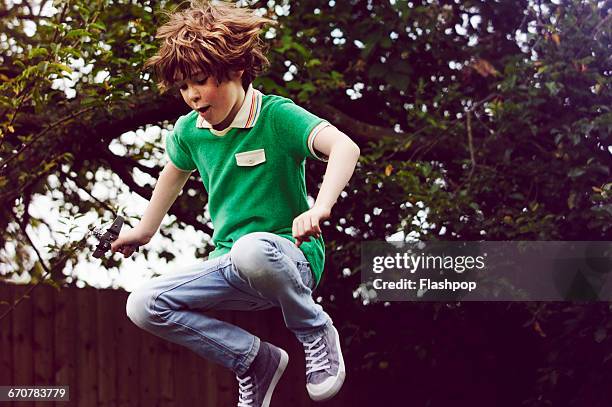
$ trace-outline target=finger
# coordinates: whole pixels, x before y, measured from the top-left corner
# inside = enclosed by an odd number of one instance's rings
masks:
[[[304,231],[303,218],[297,218],[296,221],[296,237],[301,237],[304,235]]]
[[[303,220],[301,233],[300,236],[302,240],[302,241],[306,241],[308,242],[312,240],[308,237],[314,235],[314,231],[312,227],[312,218],[309,216],[305,216]]]
[[[304,220],[304,234],[306,235],[310,235],[312,232],[312,218],[311,216],[307,216]]]
[[[298,236],[297,231],[297,219],[299,218],[295,218],[293,221],[292,226],[292,235],[294,238]]]
[[[111,249],[113,252],[113,253],[117,251],[122,251],[120,250],[126,247],[126,243],[124,239],[120,238],[117,239],[111,242]]]
[[[320,234],[319,220],[317,218],[313,217],[311,219],[311,236],[318,238]]]
[[[131,249],[131,246],[127,245],[122,245],[119,250],[124,256],[127,256],[129,253]]]
[[[311,240],[309,236],[313,235],[312,234],[311,230],[308,228],[306,223],[303,223],[302,226],[300,237],[301,241],[304,242],[310,242]],[[303,221],[308,223],[308,219],[307,219]]]
[[[126,248],[128,248],[127,257],[129,257],[133,255],[133,253],[134,253],[138,250],[138,246],[134,245],[131,245]]]

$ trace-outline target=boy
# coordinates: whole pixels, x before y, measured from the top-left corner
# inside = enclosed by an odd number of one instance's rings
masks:
[[[312,291],[320,280],[324,262],[324,246],[319,223],[330,217],[331,208],[351,176],[359,156],[359,148],[345,135],[329,124],[294,104],[291,100],[273,95],[264,95],[252,87],[251,82],[268,65],[259,36],[262,27],[273,21],[257,16],[250,10],[220,2],[212,4],[192,4],[189,9],[171,14],[169,21],[158,30],[157,37],[163,41],[160,50],[145,66],[155,68],[162,90],[177,85],[184,100],[193,111],[178,119],[165,144],[169,161],[161,173],[141,222],[133,229],[122,233],[111,248],[129,258],[137,246],[148,243],[192,172],[198,169],[209,198],[209,209],[214,229],[212,239],[216,247],[207,260],[176,273],[165,274],[149,281],[129,296],[126,306],[127,314],[136,325],[164,339],[186,346],[201,356],[234,370],[239,384],[239,406],[269,406],[273,391],[288,362],[288,353],[238,327],[205,315],[207,310],[260,310],[279,305],[287,326],[303,344],[306,355],[307,392],[313,400],[327,400],[338,392],[344,380],[345,370],[338,333],[330,318],[312,298]],[[304,174],[306,156],[328,162],[324,180],[313,207],[308,207]]]

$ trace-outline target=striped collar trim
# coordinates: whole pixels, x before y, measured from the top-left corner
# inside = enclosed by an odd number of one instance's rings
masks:
[[[210,129],[211,133],[221,135],[227,133],[232,128],[252,128],[256,123],[261,111],[262,101],[262,93],[256,89],[255,90],[251,84],[247,90],[243,104],[230,125],[226,129],[219,131],[213,129],[211,124],[198,115],[196,123],[197,128],[203,128]]]

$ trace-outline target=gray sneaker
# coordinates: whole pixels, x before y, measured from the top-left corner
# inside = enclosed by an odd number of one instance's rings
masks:
[[[336,395],[342,386],[346,375],[344,362],[341,350],[341,346],[338,332],[334,326],[330,324],[322,336],[310,342],[303,343],[306,356],[306,374],[307,390],[312,400],[319,401],[323,401],[331,398]]]
[[[269,407],[273,392],[287,365],[288,361],[288,355],[284,350],[268,343],[262,341],[257,355],[248,370],[241,376],[236,376],[239,384],[239,396],[238,407]]]

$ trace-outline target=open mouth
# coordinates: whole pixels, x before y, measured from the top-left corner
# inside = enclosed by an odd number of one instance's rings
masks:
[[[204,113],[209,110],[210,106],[210,105],[208,106],[197,108],[198,112],[203,113]]]

